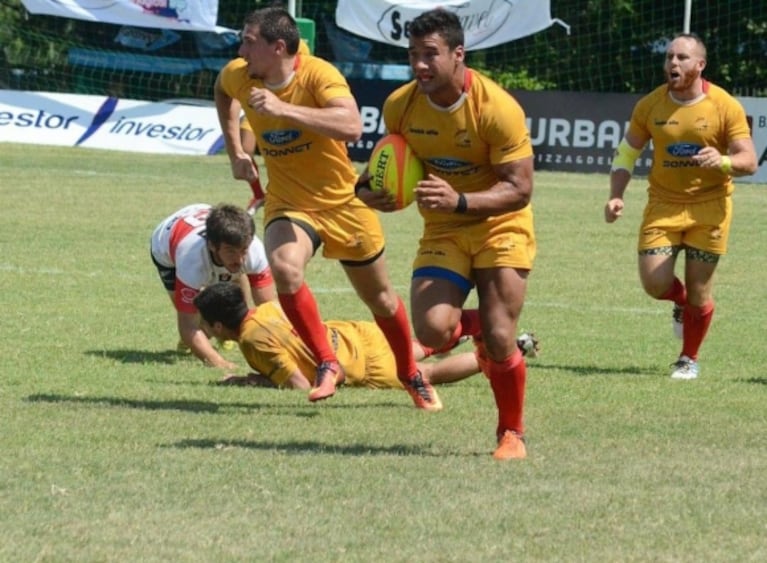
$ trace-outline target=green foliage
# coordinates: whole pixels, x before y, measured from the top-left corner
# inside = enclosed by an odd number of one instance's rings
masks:
[[[680,349],[671,336],[670,307],[644,296],[635,273],[635,239],[645,194],[644,180],[635,178],[626,194],[626,215],[612,226],[602,220],[607,176],[537,173],[534,200],[539,248],[521,323],[542,338],[542,356],[528,362],[527,411],[529,459],[519,463],[496,463],[489,457],[494,445],[495,409],[486,379],[481,375],[439,390],[447,409],[433,416],[414,410],[403,392],[344,389],[324,404],[310,405],[302,392],[209,386],[220,374],[174,352],[177,338],[173,311],[147,253],[150,231],[167,214],[190,202],[248,201],[249,187],[231,179],[226,157],[165,156],[2,143],[0,154],[2,204],[0,280],[3,320],[0,330],[0,513],[1,561],[764,561],[767,510],[765,427],[764,317],[767,289],[763,279],[765,186],[737,185],[731,251],[718,268],[715,290],[718,308],[701,356],[702,376],[695,382],[670,381],[668,366]],[[352,293],[339,265],[318,255],[309,265],[308,280],[326,317],[369,319],[369,313]],[[416,208],[382,216],[387,235],[387,260],[393,282],[406,298],[412,255],[421,230]]]
[[[473,58],[470,53],[466,63],[473,68],[490,77],[507,90],[517,90],[539,91],[555,88],[555,83],[539,79],[530,75],[527,69],[511,70],[504,68],[487,68],[482,57]]]
[[[505,86],[514,89],[645,93],[661,81],[663,55],[656,48],[683,28],[684,2],[659,3],[654,0],[554,0],[551,4],[551,15],[571,25],[570,35],[558,24],[531,36],[471,54],[470,58]],[[0,80],[14,69],[30,70],[18,88],[119,95],[147,99],[182,97],[212,98],[213,71],[207,70],[181,76],[149,72],[135,73],[105,68],[79,68],[68,64],[66,54],[71,47],[118,53],[114,40],[120,26],[68,20],[46,16],[27,16],[20,0],[0,0],[0,42],[6,62],[0,61]],[[763,12],[763,3],[739,0],[730,2],[693,2],[691,30],[699,34],[710,48],[707,78],[739,95],[764,95],[767,82],[767,25]],[[316,52],[332,61],[334,55],[324,28],[325,22],[334,18],[336,2],[332,0],[305,0],[299,3],[299,16],[314,19],[317,24]],[[270,2],[266,0],[233,0],[220,3],[219,24],[238,29],[245,13]],[[375,43],[372,50],[371,62],[405,64],[405,57],[401,48]],[[193,58],[200,57],[188,36],[171,56]]]

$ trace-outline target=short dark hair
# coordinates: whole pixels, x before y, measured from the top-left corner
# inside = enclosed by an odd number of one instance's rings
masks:
[[[224,243],[240,248],[250,244],[255,234],[255,226],[251,216],[243,209],[234,205],[226,204],[219,204],[211,209],[206,219],[206,230],[205,235],[207,240],[217,247]]]
[[[409,29],[409,33],[411,37],[421,38],[434,33],[438,34],[444,39],[451,51],[458,47],[464,45],[464,32],[460,19],[455,13],[442,8],[436,8],[431,10],[424,12],[412,20]]]
[[[295,55],[298,51],[300,40],[300,34],[295,20],[285,8],[277,5],[259,9],[247,14],[244,20],[244,25],[254,25],[259,27],[259,35],[270,45],[280,39],[285,42],[288,54]]]
[[[203,289],[194,299],[194,304],[205,321],[211,325],[219,321],[227,328],[236,331],[249,311],[242,291],[238,284],[233,282],[218,282]]]

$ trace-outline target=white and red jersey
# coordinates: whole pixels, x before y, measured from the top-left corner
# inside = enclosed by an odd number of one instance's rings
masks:
[[[212,207],[207,204],[193,204],[183,208],[161,222],[154,231],[151,238],[151,254],[160,265],[175,269],[174,304],[178,312],[191,313],[198,312],[192,301],[204,287],[220,281],[237,281],[243,273],[248,276],[251,287],[258,288],[270,285],[273,281],[262,241],[256,235],[250,245],[241,271],[236,273],[229,272],[225,267],[215,264],[208,248],[205,235],[206,219]]]

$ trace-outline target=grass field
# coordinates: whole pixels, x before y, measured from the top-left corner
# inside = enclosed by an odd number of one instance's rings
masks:
[[[667,373],[681,346],[671,337],[670,306],[646,298],[637,281],[634,244],[644,197],[644,181],[636,179],[628,191],[626,217],[609,227],[602,218],[607,176],[537,173],[534,199],[540,248],[521,325],[542,338],[542,357],[529,361],[527,406],[528,460],[508,463],[493,462],[495,410],[489,387],[482,375],[440,389],[445,411],[434,415],[416,411],[403,392],[343,389],[330,401],[312,406],[301,392],[229,388],[209,385],[219,374],[177,354],[174,314],[148,256],[148,235],[161,218],[190,202],[248,202],[248,186],[232,180],[224,157],[173,157],[0,144],[0,300],[3,319],[0,336],[0,561],[765,561],[767,557],[767,394],[764,260],[767,186],[739,185],[734,197],[736,212],[729,254],[720,264],[715,294],[718,309],[701,355],[701,379],[690,382],[671,381]],[[308,276],[326,318],[369,318],[335,263],[314,259]],[[421,229],[415,208],[384,216],[391,276],[406,296],[412,253]]]

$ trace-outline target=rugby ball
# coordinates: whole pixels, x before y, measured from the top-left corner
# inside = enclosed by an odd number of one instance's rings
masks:
[[[395,199],[397,209],[403,209],[412,203],[415,198],[414,191],[418,182],[424,178],[424,168],[423,164],[414,153],[403,136],[396,134],[388,134],[380,139],[373,148],[369,161],[368,170],[371,190],[376,191],[387,190]]]

